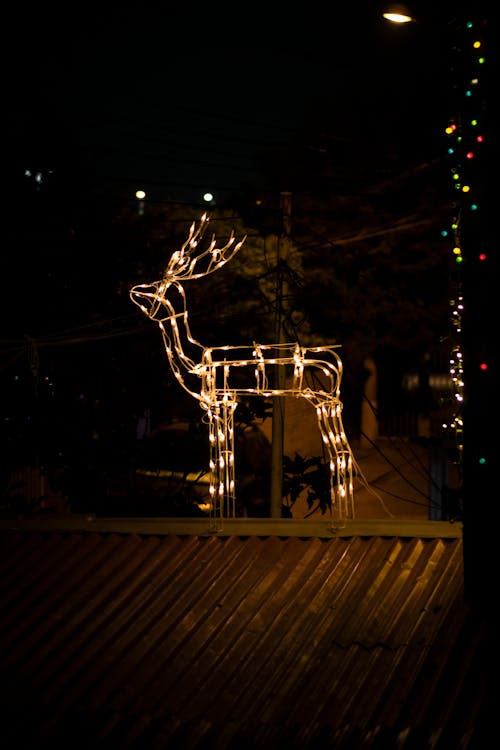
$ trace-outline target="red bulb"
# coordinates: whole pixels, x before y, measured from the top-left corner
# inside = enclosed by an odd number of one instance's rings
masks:
[[[480,253],[479,256],[479,260],[482,261],[486,260],[487,256],[486,253]]]
[[[474,158],[474,153],[472,152],[468,152],[466,156],[468,158],[466,159],[470,159]]]
[[[480,369],[484,371],[485,371],[489,368],[488,367],[487,363],[482,362],[480,365]]]

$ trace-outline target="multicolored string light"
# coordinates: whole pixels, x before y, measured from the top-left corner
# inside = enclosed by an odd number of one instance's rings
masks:
[[[488,347],[483,339],[488,326],[487,320],[482,320],[480,307],[476,302],[481,289],[486,288],[486,279],[491,272],[490,261],[489,239],[485,230],[485,189],[484,178],[488,141],[488,131],[485,112],[486,32],[484,21],[465,20],[457,22],[457,37],[453,46],[454,57],[451,63],[456,112],[450,119],[445,129],[454,207],[454,215],[450,228],[443,233],[451,238],[452,256],[451,260],[453,288],[450,300],[452,337],[450,356],[450,375],[454,390],[455,408],[451,423],[443,426],[454,432],[460,465],[463,463],[464,439],[464,406],[470,399],[469,381],[477,382],[478,374],[487,374],[489,369]],[[487,459],[475,437],[478,463],[485,464]],[[467,346],[464,347],[464,323],[467,330]]]

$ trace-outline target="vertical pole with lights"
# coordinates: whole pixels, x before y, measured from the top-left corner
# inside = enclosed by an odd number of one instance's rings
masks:
[[[275,518],[281,517],[283,477],[284,435],[285,423],[285,410],[286,404],[284,396],[273,396],[273,412],[270,497],[270,517]],[[283,276],[283,264],[288,258],[291,227],[291,202],[292,196],[291,192],[282,191],[281,196],[281,207],[283,223],[283,235],[277,238],[277,272],[276,307],[276,339],[278,346],[285,343],[284,316],[284,301],[287,295],[286,282]],[[284,365],[278,365],[276,369],[276,389],[282,393],[285,389],[285,379],[286,375]],[[278,347],[278,357],[280,352]]]
[[[140,189],[138,189],[135,194],[135,196],[138,202],[138,214],[141,216],[145,215],[144,214],[144,202],[146,198],[146,194],[144,190]]]
[[[448,51],[455,111],[446,127],[447,151],[450,164],[451,186],[454,217],[449,233],[452,239],[453,293],[450,303],[451,311],[452,345],[450,352],[450,376],[454,385],[455,411],[452,424],[459,458],[461,480],[464,552],[464,585],[466,598],[470,603],[484,607],[492,597],[485,597],[483,583],[492,563],[493,545],[486,532],[496,518],[496,506],[493,502],[493,447],[496,440],[496,426],[491,417],[496,406],[493,391],[493,381],[497,378],[496,361],[493,357],[495,342],[492,335],[497,289],[496,285],[498,260],[493,243],[492,224],[494,215],[491,170],[494,162],[493,111],[489,36],[491,32],[489,18],[481,8],[481,3],[471,2],[470,7],[448,21],[454,36]],[[411,20],[411,14],[399,15],[383,15],[392,22],[401,23]]]
[[[490,85],[487,78],[491,63],[488,57],[488,19],[474,11],[457,20],[451,62],[457,113],[451,118],[446,129],[455,208],[453,254],[460,282],[457,289],[454,313],[455,328],[461,333],[461,346],[457,340],[451,360],[453,372],[460,389],[457,394],[462,416],[457,422],[462,459],[464,567],[466,597],[471,603],[485,605],[489,600],[484,595],[482,583],[489,570],[493,544],[486,537],[487,522],[493,521],[496,509],[489,503],[493,489],[491,419],[495,403],[493,391],[494,370],[491,323],[494,319],[495,286],[497,262],[491,229],[492,211],[489,174],[493,156],[493,136]]]

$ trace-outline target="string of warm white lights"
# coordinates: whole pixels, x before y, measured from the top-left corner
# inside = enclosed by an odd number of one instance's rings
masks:
[[[219,248],[214,237],[205,250],[198,247],[209,221],[208,215],[203,213],[198,228],[193,221],[186,242],[172,255],[163,278],[153,283],[134,286],[130,293],[131,299],[151,319],[157,322],[160,328],[170,366],[179,384],[198,401],[207,418],[209,430],[210,462],[210,496],[209,511],[212,528],[221,529],[223,518],[235,516],[234,413],[241,395],[257,395],[266,397],[289,396],[306,398],[315,410],[320,433],[329,459],[331,508],[331,522],[337,524],[354,517],[353,488],[353,456],[343,427],[340,394],[342,363],[334,345],[305,348],[296,343],[260,344],[206,348],[193,338],[190,330],[185,292],[180,282],[200,278],[222,267],[236,254],[246,238],[236,243],[233,233],[225,245]],[[284,375],[285,387],[275,387],[277,371],[280,367]],[[198,387],[191,386],[189,376],[194,376]],[[311,380],[316,386],[309,386],[309,375],[315,375]]]

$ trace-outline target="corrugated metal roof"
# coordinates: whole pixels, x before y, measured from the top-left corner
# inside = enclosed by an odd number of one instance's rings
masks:
[[[165,748],[310,748],[469,748],[479,728],[486,688],[484,652],[485,627],[464,602],[462,536],[346,535],[331,538],[270,535],[171,533],[139,533],[132,530],[53,529],[17,526],[0,530],[1,597],[0,640],[4,746],[44,746],[62,740],[70,747]]]

